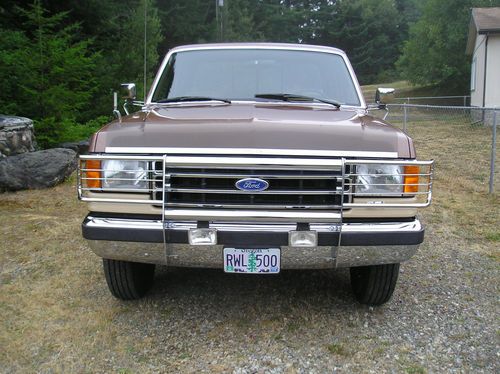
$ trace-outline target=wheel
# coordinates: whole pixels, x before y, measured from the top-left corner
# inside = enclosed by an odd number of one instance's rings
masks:
[[[151,264],[140,263],[116,260],[108,259],[103,259],[103,268],[109,290],[116,298],[124,300],[132,300],[141,298],[150,290],[153,284],[155,265]]]
[[[385,303],[390,300],[394,291],[398,278],[400,263],[395,264],[377,265],[350,268],[351,287],[356,298],[360,303],[370,305],[380,305]]]

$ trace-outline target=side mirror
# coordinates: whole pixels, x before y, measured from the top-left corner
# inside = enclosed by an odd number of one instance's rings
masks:
[[[135,83],[122,83],[120,89],[120,94],[123,99],[130,100],[135,100],[136,98],[136,87]]]
[[[395,89],[393,88],[377,88],[375,96],[375,101],[379,106],[383,107],[387,104],[388,104],[394,100]]]

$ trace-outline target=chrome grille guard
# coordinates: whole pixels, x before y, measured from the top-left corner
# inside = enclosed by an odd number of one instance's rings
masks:
[[[168,155],[157,156],[131,155],[92,154],[80,156],[77,185],[79,198],[85,202],[128,204],[147,204],[157,207],[164,220],[239,221],[341,223],[343,210],[354,208],[418,208],[430,205],[432,196],[433,161],[402,160],[293,157],[194,156]],[[251,193],[228,187],[214,189],[201,186],[177,188],[173,182],[177,178],[186,177],[197,181],[212,178],[235,180],[248,176],[278,180],[278,190],[271,187],[267,191]],[[168,200],[175,193],[186,194],[190,196],[204,195],[231,196],[242,195],[245,199],[252,195],[259,197],[267,195],[278,203],[251,204],[246,200],[238,205],[225,202],[215,203],[206,200],[187,202],[182,200],[175,202]],[[313,186],[329,178],[335,179],[336,184],[329,189],[316,189],[312,186],[300,189],[283,190],[279,184],[287,179],[300,184],[304,180],[313,180]],[[118,171],[105,168],[104,163],[111,160],[122,162],[141,161],[146,168],[125,170],[118,178],[112,174]],[[360,173],[359,168],[367,165],[386,165],[399,166],[397,175]],[[359,190],[366,187],[366,176],[396,178],[396,182],[371,184],[378,187],[378,193],[364,193]],[[140,173],[140,188],[119,186],[121,182],[128,184],[138,183],[134,173]],[[283,196],[291,199],[302,196],[301,204],[288,204],[283,200]],[[390,184],[392,188],[402,188],[399,192],[380,192]],[[303,201],[312,195],[318,204],[308,204]],[[235,175],[231,170],[239,170]]]

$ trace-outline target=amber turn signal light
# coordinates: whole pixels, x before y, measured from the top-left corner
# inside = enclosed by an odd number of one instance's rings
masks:
[[[85,180],[88,188],[101,188],[102,183],[101,182],[101,160],[85,160],[85,167],[86,171],[84,175],[87,179]]]
[[[419,189],[418,182],[419,184],[419,180],[420,166],[412,165],[408,165],[404,166],[404,193],[417,193]]]

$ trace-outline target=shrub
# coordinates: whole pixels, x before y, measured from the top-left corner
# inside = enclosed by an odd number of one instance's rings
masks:
[[[39,121],[35,121],[35,135],[39,146],[44,149],[54,147],[61,143],[86,140],[111,119],[107,116],[101,116],[84,124],[80,124],[70,119],[64,119],[59,121],[54,117],[49,117]]]

